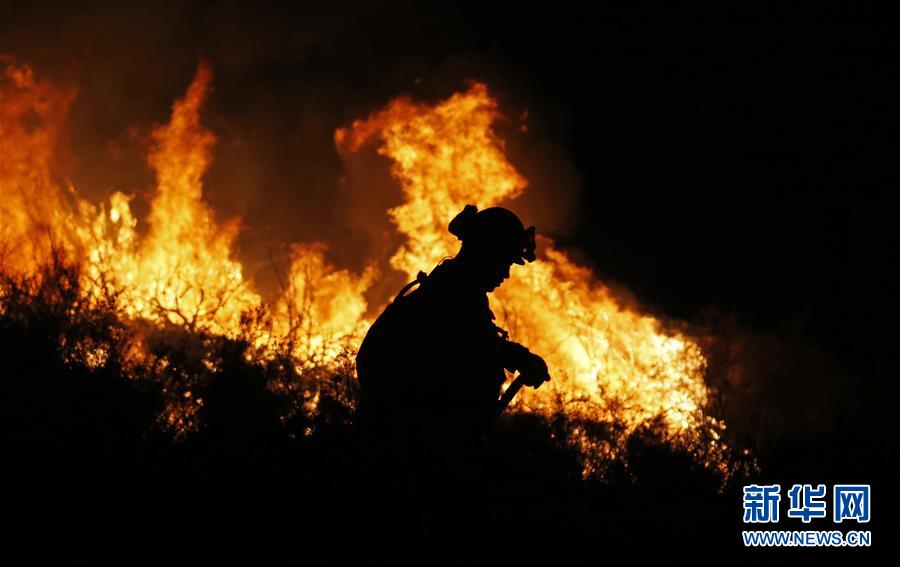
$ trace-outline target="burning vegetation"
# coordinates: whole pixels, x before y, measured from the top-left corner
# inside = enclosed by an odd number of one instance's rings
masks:
[[[325,242],[293,245],[287,270],[278,271],[281,295],[265,300],[234,255],[239,222],[218,223],[203,196],[203,178],[211,163],[216,137],[200,120],[213,79],[210,67],[202,63],[183,97],[174,102],[168,123],[153,128],[147,162],[157,179],[146,219],[140,221],[129,206],[133,197],[117,191],[101,204],[87,201],[72,184],[59,180],[56,159],[75,89],[44,81],[27,66],[5,57],[2,62],[0,197],[0,317],[28,319],[39,305],[52,307],[61,321],[80,322],[57,329],[58,351],[66,364],[91,369],[112,369],[128,382],[157,385],[167,402],[156,423],[181,439],[203,426],[196,417],[204,402],[197,389],[238,366],[263,369],[267,389],[286,400],[281,417],[321,412],[325,397],[350,411],[354,405],[353,355],[371,320],[387,299],[370,297],[374,281],[392,269],[411,278],[456,251],[456,241],[446,230],[447,222],[468,203],[487,208],[518,197],[529,184],[504,154],[504,142],[492,127],[502,114],[487,87],[479,82],[433,106],[398,97],[382,109],[335,132],[336,150],[345,156],[373,150],[387,159],[405,200],[386,212],[402,242],[385,266],[373,258],[361,273],[341,269],[328,262]],[[513,339],[546,358],[554,380],[539,389],[521,393],[512,410],[545,419],[558,442],[579,452],[586,476],[602,477],[612,463],[625,463],[628,441],[637,433],[649,433],[725,481],[739,469],[724,436],[725,423],[713,415],[710,391],[703,380],[708,364],[697,338],[638,309],[543,236],[536,262],[516,272],[492,297],[492,308]]]

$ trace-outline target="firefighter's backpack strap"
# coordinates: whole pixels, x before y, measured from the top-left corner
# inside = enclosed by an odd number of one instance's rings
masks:
[[[395,297],[393,301],[395,303],[400,299],[407,296],[410,291],[414,287],[418,285],[420,286],[425,283],[428,277],[426,273],[420,270],[417,275],[416,279],[410,282],[403,287]]]

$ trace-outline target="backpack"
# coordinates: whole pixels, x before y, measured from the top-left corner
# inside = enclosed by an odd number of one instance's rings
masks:
[[[405,353],[409,353],[410,343],[415,340],[420,323],[418,319],[422,316],[418,307],[420,295],[420,288],[426,281],[428,277],[424,272],[419,272],[416,279],[404,286],[391,302],[371,325],[357,352],[357,376],[363,392],[371,398],[380,399],[393,398],[411,386],[404,383],[405,373],[401,368]]]

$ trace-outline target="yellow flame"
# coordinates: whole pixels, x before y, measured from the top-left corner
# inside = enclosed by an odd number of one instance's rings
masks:
[[[55,152],[66,114],[76,95],[75,89],[61,87],[36,79],[30,67],[15,65],[10,57],[0,56],[3,72],[0,76],[0,196],[0,256],[5,270],[19,274],[31,272],[40,264],[47,261],[53,248],[69,253],[73,253],[72,217],[71,204],[51,173]]]
[[[241,263],[232,259],[232,249],[237,230],[235,222],[219,228],[211,210],[202,200],[202,178],[211,163],[215,136],[200,123],[200,112],[210,89],[212,75],[209,67],[202,63],[184,98],[174,102],[170,122],[152,130],[153,147],[148,160],[156,175],[157,184],[149,215],[150,230],[145,240],[133,252],[133,257],[120,256],[117,272],[129,293],[125,300],[127,313],[229,335],[237,334],[242,313],[261,304],[260,298],[243,279]],[[134,222],[121,197],[117,197],[109,217],[111,222]],[[133,235],[119,233],[116,238],[122,242],[133,242]]]
[[[148,163],[157,176],[145,237],[140,238],[128,195],[117,193],[98,206],[81,199],[73,187],[64,190],[52,173],[57,141],[76,91],[38,80],[31,69],[4,56],[0,100],[0,257],[5,274],[35,274],[56,249],[81,266],[86,299],[113,301],[125,317],[231,337],[247,337],[255,348],[251,356],[266,358],[285,345],[298,370],[335,365],[342,354],[355,348],[368,325],[365,295],[377,273],[372,267],[357,275],[329,264],[323,244],[294,245],[281,297],[268,307],[243,275],[241,264],[233,257],[237,222],[218,223],[203,197],[203,177],[211,162],[215,136],[200,122],[202,108],[210,90],[212,71],[202,63],[185,95],[174,103],[169,123],[153,128]],[[630,433],[659,419],[672,442],[695,451],[704,432],[713,435],[712,447],[699,452],[706,464],[722,468],[725,445],[716,441],[724,424],[707,415],[708,393],[702,378],[706,362],[698,344],[687,335],[665,329],[659,320],[634,308],[546,238],[540,238],[539,260],[513,272],[513,277],[493,295],[492,306],[514,338],[548,359],[554,382],[520,396],[517,408],[546,415],[560,412],[573,422],[612,424],[618,435],[599,439],[577,424],[573,441],[589,457],[589,469],[615,458]],[[474,82],[469,89],[432,106],[400,97],[369,117],[334,133],[338,150],[349,155],[371,144],[392,161],[392,173],[404,191],[404,203],[387,212],[405,241],[391,257],[391,265],[411,277],[420,270],[430,270],[440,259],[455,252],[458,244],[445,227],[466,203],[485,208],[519,196],[528,184],[504,155],[504,141],[492,129],[501,112],[485,85]],[[201,401],[184,391],[160,423],[173,427],[191,423]],[[99,345],[81,345],[72,355],[92,367],[103,365],[109,354]],[[242,322],[249,312],[264,312],[264,323],[248,329]],[[162,370],[169,363],[163,358],[156,361]]]
[[[292,252],[292,261],[282,297],[274,304],[275,324],[273,330],[275,335],[289,341],[290,351],[297,361],[300,368],[311,368],[324,366],[335,360],[348,346],[357,344],[362,337],[369,323],[363,318],[368,306],[363,296],[375,276],[375,269],[369,269],[360,277],[345,270],[337,270],[325,260],[325,246],[320,244],[309,245],[294,245]]]
[[[724,425],[704,414],[708,394],[702,377],[706,363],[698,344],[682,334],[664,331],[658,319],[625,306],[616,295],[587,269],[576,264],[548,238],[540,238],[540,259],[514,271],[512,277],[493,295],[492,306],[512,337],[546,358],[555,380],[550,384],[523,394],[519,403],[523,409],[548,414],[561,410],[572,418],[613,423],[624,429],[615,441],[620,446],[633,431],[661,417],[668,434],[689,444],[699,428],[719,429]],[[483,84],[477,83],[433,107],[401,97],[384,109],[337,132],[336,141],[340,150],[351,154],[370,142],[376,144],[378,152],[392,160],[392,173],[401,185],[406,199],[389,214],[406,241],[392,259],[392,265],[412,277],[420,270],[430,270],[440,259],[456,252],[459,243],[447,232],[447,222],[468,203],[484,208],[518,196],[527,183],[505,157],[503,141],[496,136],[491,127],[499,115],[496,104]],[[608,453],[621,447],[601,447],[593,452]],[[583,437],[578,441],[586,451],[592,440]]]
[[[299,368],[331,364],[353,343],[357,343],[366,325],[364,293],[375,275],[371,269],[359,276],[335,268],[325,260],[324,246],[295,246],[284,294],[265,315],[265,324],[254,326],[249,337],[241,319],[249,313],[265,307],[259,294],[243,276],[241,264],[232,256],[238,224],[234,221],[219,225],[203,197],[203,176],[211,164],[215,136],[201,123],[200,114],[211,87],[212,73],[207,64],[201,64],[184,97],[174,103],[169,122],[153,129],[148,163],[156,175],[156,188],[150,203],[149,230],[145,238],[138,238],[137,221],[130,208],[131,197],[118,191],[97,207],[78,197],[74,187],[65,193],[51,174],[56,141],[76,92],[34,79],[33,70],[6,57],[0,61],[4,66],[2,93],[0,193],[0,256],[3,274],[33,275],[59,251],[82,268],[83,289],[86,299],[112,301],[124,316],[234,338],[240,336],[250,339],[256,357],[271,357],[281,345],[288,344]],[[186,398],[173,406],[160,423],[172,427],[193,422],[197,401]],[[106,362],[105,352],[91,351],[77,358],[95,367]]]

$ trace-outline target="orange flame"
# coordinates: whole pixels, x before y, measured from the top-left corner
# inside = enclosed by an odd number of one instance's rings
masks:
[[[175,101],[170,122],[152,130],[153,147],[148,160],[156,174],[157,186],[151,202],[148,236],[139,244],[134,231],[136,222],[128,206],[128,198],[119,192],[112,196],[108,215],[101,214],[94,223],[88,256],[89,270],[95,286],[102,281],[118,292],[121,306],[129,316],[137,316],[153,321],[163,321],[230,336],[238,334],[241,313],[260,305],[261,299],[244,280],[240,263],[230,258],[238,224],[232,222],[223,227],[217,226],[212,212],[202,199],[202,177],[210,165],[215,136],[200,123],[200,111],[209,91],[212,75],[209,67],[202,63],[184,98]]]
[[[139,239],[136,219],[128,205],[132,197],[116,191],[106,204],[95,206],[78,197],[74,187],[65,193],[51,175],[56,140],[75,92],[35,80],[31,69],[6,57],[0,63],[5,64],[2,97],[2,166],[0,180],[2,273],[9,275],[37,275],[55,252],[64,252],[67,261],[81,265],[85,300],[113,302],[125,317],[233,338],[247,338],[253,347],[253,355],[263,360],[274,356],[285,344],[296,358],[298,371],[313,365],[329,365],[360,338],[367,323],[361,318],[367,307],[363,295],[375,275],[372,269],[359,276],[335,268],[326,261],[324,246],[295,247],[283,296],[268,311],[250,282],[244,279],[241,264],[233,258],[233,247],[239,224],[233,220],[220,226],[203,198],[203,176],[211,162],[215,136],[200,122],[200,114],[210,89],[212,73],[208,65],[201,64],[185,96],[174,103],[169,123],[154,128],[148,162],[156,174],[156,189],[150,203],[148,235]],[[176,427],[189,422],[201,401],[188,398],[172,404],[161,422]],[[249,329],[242,325],[245,315],[262,311],[262,323]],[[93,365],[104,364],[106,354],[92,351],[82,358]]]
[[[57,249],[82,266],[84,295],[89,300],[112,300],[126,318],[224,336],[249,338],[253,355],[264,361],[285,345],[299,372],[335,365],[342,354],[353,351],[368,326],[366,294],[377,273],[372,265],[360,275],[336,268],[326,260],[324,244],[294,245],[290,267],[282,282],[283,295],[268,307],[244,275],[233,253],[237,222],[218,224],[203,197],[203,177],[211,162],[215,136],[199,121],[213,73],[202,63],[184,97],[174,103],[169,123],[153,128],[149,162],[158,182],[150,204],[148,235],[140,239],[127,195],[115,192],[106,203],[95,206],[80,198],[73,187],[64,192],[52,173],[57,140],[76,91],[37,80],[30,69],[5,56],[0,109],[0,255],[3,274],[35,274]],[[520,396],[516,408],[545,415],[561,412],[576,425],[573,441],[588,457],[586,473],[593,473],[619,455],[629,434],[660,420],[670,441],[697,454],[704,463],[726,473],[725,446],[718,437],[725,424],[707,415],[708,393],[702,378],[706,363],[698,344],[685,334],[665,329],[658,319],[636,310],[546,238],[540,238],[540,259],[521,269],[493,296],[493,308],[514,338],[548,359],[555,381]],[[434,106],[398,98],[373,115],[334,133],[338,151],[349,155],[371,144],[392,162],[391,172],[401,186],[406,200],[387,212],[405,241],[390,259],[391,266],[412,277],[455,251],[458,242],[445,230],[449,220],[468,203],[484,208],[521,195],[528,183],[504,155],[504,142],[492,128],[501,115],[485,84],[478,83]],[[164,419],[169,424],[187,422],[200,403],[187,391]],[[618,434],[600,440],[579,424],[611,424]],[[243,323],[249,313],[262,313],[264,322],[249,329]],[[92,364],[104,364],[105,353],[91,351]]]
[[[577,265],[549,239],[541,238],[541,258],[517,271],[493,296],[492,305],[513,338],[545,357],[556,380],[547,386],[526,392],[519,400],[519,408],[548,415],[561,410],[574,419],[615,424],[624,430],[612,443],[595,444],[587,434],[576,440],[602,463],[615,456],[632,432],[661,418],[667,436],[687,446],[695,446],[699,429],[713,435],[713,444],[724,424],[704,414],[708,394],[702,377],[706,363],[698,344],[682,334],[664,331],[656,318],[631,310],[586,268]],[[466,204],[488,207],[518,196],[527,183],[505,157],[503,141],[493,133],[492,124],[500,115],[485,85],[475,82],[466,93],[459,93],[432,107],[400,98],[370,117],[336,133],[338,149],[351,154],[370,142],[377,144],[377,151],[392,160],[392,173],[402,186],[406,201],[389,213],[406,242],[390,261],[411,278],[420,270],[427,270],[457,250],[458,244],[445,227]],[[710,457],[710,464],[722,461]]]
[[[36,79],[30,68],[14,65],[11,58],[0,55],[0,65],[4,66],[0,84],[2,95],[0,99],[0,210],[0,255],[5,270],[17,273],[28,273],[48,258],[52,247],[59,246],[72,253],[72,217],[71,204],[51,174],[54,155],[65,117],[76,93],[74,89],[58,87],[47,82]]]

